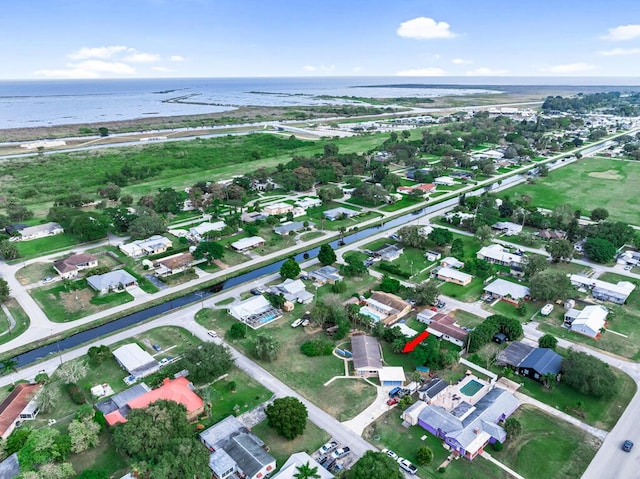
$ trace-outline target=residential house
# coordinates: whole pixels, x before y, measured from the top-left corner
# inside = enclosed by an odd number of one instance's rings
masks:
[[[231,306],[228,310],[229,314],[240,321],[255,329],[279,318],[282,316],[282,311],[272,306],[264,296],[259,295],[247,299]]]
[[[429,403],[439,395],[443,391],[448,387],[448,383],[444,380],[440,378],[433,378],[428,382],[423,384],[418,390],[418,396],[420,400]]]
[[[413,426],[417,425],[418,423],[420,413],[422,412],[427,405],[426,401],[420,400],[416,401],[410,406],[402,412],[401,417],[403,424]],[[445,385],[446,388],[446,382]]]
[[[189,237],[193,240],[199,242],[206,237],[207,233],[214,232],[219,232],[225,229],[226,225],[224,221],[218,221],[213,223],[209,222],[204,222],[196,226],[189,229]]]
[[[636,267],[640,264],[640,252],[633,250],[626,250],[617,257],[617,263],[624,264],[629,266]]]
[[[307,465],[311,468],[316,468],[316,479],[333,479],[335,476],[323,467],[314,459],[305,452],[299,452],[291,455],[276,475],[271,478],[274,479],[297,479],[298,469],[300,466]]]
[[[137,282],[136,278],[126,271],[122,269],[118,269],[101,275],[94,275],[87,278],[87,282],[89,286],[100,294],[106,294],[110,292],[119,292],[137,286]]]
[[[484,291],[491,294],[494,299],[499,299],[517,306],[519,305],[521,301],[529,299],[530,291],[528,287],[515,283],[501,279],[497,279],[484,287]]]
[[[231,247],[237,251],[243,252],[259,247],[264,246],[265,241],[262,237],[258,236],[254,236],[247,238],[242,238],[235,242],[231,243]]]
[[[151,388],[142,382],[136,384],[131,387],[111,396],[108,398],[95,404],[95,408],[105,416],[106,416],[118,410],[123,418],[128,414],[129,408],[127,404],[130,401],[151,391]]]
[[[431,334],[439,338],[461,347],[465,346],[468,334],[467,330],[457,325],[454,318],[446,314],[440,313],[427,309],[420,313],[417,317],[418,321],[422,322],[428,325],[427,331]]]
[[[374,291],[372,295],[365,300],[365,305],[360,309],[360,313],[370,317],[375,322],[382,321],[386,326],[390,326],[406,315],[411,311],[411,305],[396,295],[379,291]]]
[[[453,257],[446,257],[440,261],[440,266],[445,267],[457,269],[461,269],[465,266],[464,262],[460,261],[457,259]]]
[[[517,235],[521,233],[523,229],[522,225],[510,222],[497,222],[491,226],[492,229],[500,231],[503,234],[507,236],[512,236]]]
[[[160,369],[160,363],[136,343],[130,343],[119,347],[112,352],[113,356],[120,366],[128,372],[132,376],[132,380],[135,381],[145,377],[156,372]]]
[[[262,208],[262,214],[267,216],[274,215],[285,215],[289,213],[292,213],[294,217],[302,216],[306,213],[304,208],[298,207],[291,204],[280,202],[282,203],[275,203],[267,205]]]
[[[34,226],[26,226],[17,231],[20,241],[27,241],[64,233],[62,226],[57,223],[53,222],[42,224]]]
[[[316,283],[321,285],[326,284],[333,284],[337,281],[341,281],[345,278],[339,274],[339,270],[332,266],[324,266],[316,270],[307,273],[308,278]]]
[[[429,261],[435,261],[439,260],[442,256],[440,252],[431,250],[428,250],[425,254],[425,258]]]
[[[274,227],[274,232],[279,235],[284,236],[289,234],[292,232],[296,233],[305,229],[305,222],[285,222],[278,226]],[[316,225],[311,222],[307,222],[308,228],[312,228]]]
[[[347,218],[351,218],[361,213],[356,210],[349,209],[342,207],[337,207],[323,212],[323,216],[330,221],[334,221],[343,217]]]
[[[183,405],[186,410],[187,419],[194,422],[204,411],[204,401],[195,393],[195,389],[192,383],[185,377],[180,377],[172,380],[165,378],[161,386],[129,400],[124,408],[118,409],[106,415],[105,419],[110,426],[114,426],[115,424],[127,422],[127,416],[130,410],[147,408],[151,404],[160,400],[166,400],[175,402]]]
[[[156,268],[155,272],[156,276],[165,277],[180,273],[185,271],[193,265],[194,261],[192,254],[188,252],[184,252],[158,260],[154,264]]]
[[[296,201],[295,204],[301,208],[307,209],[308,208],[318,207],[322,205],[322,201],[318,198],[307,197]]]
[[[266,450],[266,446],[262,440],[253,434],[236,418],[231,415],[200,433],[200,440],[211,452],[209,464],[215,479],[223,479],[241,477],[247,479],[263,479],[270,475],[276,469],[276,461]]]
[[[267,217],[267,216],[259,212],[250,212],[248,213],[244,213],[241,217],[241,221],[245,223],[253,223],[257,221],[265,221]]]
[[[383,367],[381,349],[377,339],[373,337],[365,335],[356,335],[351,337],[351,347],[353,359],[353,365],[355,374],[360,377],[374,377],[378,376],[379,372]]]
[[[82,253],[80,254],[73,254],[65,258],[53,262],[53,266],[59,276],[65,279],[72,279],[78,276],[79,271],[99,266],[98,265],[98,260],[96,256],[90,254]]]
[[[508,391],[498,388],[493,388],[473,405],[463,400],[453,402],[455,406],[451,409],[432,404],[427,405],[419,415],[418,424],[437,437],[443,439],[445,443],[455,454],[471,460],[482,452],[486,445],[497,441],[504,442],[506,438],[506,432],[499,424],[511,415],[519,405],[518,400]]]
[[[303,304],[307,304],[314,300],[314,295],[306,290],[305,284],[299,279],[294,280],[287,278],[285,281],[274,287],[270,288],[272,293],[277,294],[282,294],[287,301],[296,302]]]
[[[35,396],[42,386],[38,384],[20,383],[16,385],[6,398],[0,405],[0,438],[5,439],[10,436],[14,429],[25,421],[35,419],[39,411]]]
[[[481,248],[476,255],[477,259],[481,259],[493,264],[497,264],[507,266],[517,266],[522,264],[526,261],[524,256],[511,253],[503,246],[499,244],[492,244]]]
[[[383,261],[387,261],[391,262],[397,259],[402,255],[404,251],[402,247],[394,244],[386,244],[386,245],[373,252],[374,258],[378,258]]]
[[[436,276],[439,280],[452,283],[463,286],[469,285],[473,279],[473,276],[453,268],[445,267],[439,267],[436,271]]]
[[[624,304],[630,295],[634,290],[636,286],[632,283],[627,281],[621,281],[616,284],[611,283],[597,279],[590,278],[582,275],[572,274],[569,279],[574,287],[582,288],[590,292],[593,297],[600,300],[612,302],[618,304]]]
[[[547,348],[536,348],[519,341],[514,341],[501,351],[496,360],[497,364],[510,367],[516,371],[516,373],[530,378],[543,383],[546,375],[551,374],[556,376],[560,373],[563,357],[551,349]]]
[[[251,189],[257,191],[268,191],[281,188],[281,186],[270,178],[267,178],[266,181],[262,182],[258,180],[254,179],[251,184]]]
[[[572,331],[595,339],[599,336],[602,329],[605,328],[608,311],[604,306],[598,305],[585,306],[583,310],[579,310],[572,308],[565,312],[564,319],[564,326],[568,328]]]
[[[10,236],[15,238],[18,239],[20,231],[27,227],[27,225],[22,223],[14,223],[16,224],[11,224],[5,227],[4,229],[6,233]]]
[[[137,258],[150,255],[162,254],[172,247],[172,241],[165,237],[160,235],[155,235],[146,239],[134,241],[130,243],[119,245],[119,249],[126,255],[133,258]]]
[[[444,218],[447,222],[456,224],[460,223],[464,221],[469,221],[475,219],[475,214],[470,213],[458,212],[449,212],[444,215]]]
[[[456,183],[454,179],[448,176],[442,176],[434,179],[434,181],[435,185],[448,186],[454,186]]]
[[[538,237],[543,240],[555,240],[566,239],[566,232],[561,230],[541,229],[537,234]]]

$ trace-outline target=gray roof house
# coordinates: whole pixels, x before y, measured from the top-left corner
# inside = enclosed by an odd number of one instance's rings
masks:
[[[399,258],[403,253],[403,247],[392,244],[387,244],[374,252],[374,256],[379,258],[384,261],[393,261]]]
[[[484,446],[488,443],[503,442],[506,438],[506,432],[498,423],[509,417],[519,406],[518,400],[508,391],[498,388],[493,388],[473,406],[465,401],[460,402],[456,407],[449,411],[439,406],[429,405],[420,413],[418,423],[423,428],[440,438],[456,453],[470,460],[477,456]]]
[[[275,227],[274,228],[274,232],[277,234],[282,236],[287,235],[292,232],[297,232],[305,229],[304,222],[287,222]],[[308,227],[313,227],[316,225],[312,222],[308,222]]]
[[[364,335],[358,335],[351,338],[351,343],[353,359],[353,365],[356,372],[359,376],[367,377],[372,375],[376,376],[383,367],[380,346],[376,338]]]
[[[339,270],[332,266],[324,266],[316,270],[309,272],[307,276],[316,283],[323,284],[327,283],[332,284],[345,278],[339,274]]]
[[[530,294],[530,289],[526,286],[501,279],[496,279],[496,280],[484,287],[484,291],[494,296],[495,298],[502,299],[508,302],[518,304],[520,300],[526,299]]]
[[[0,463],[0,479],[13,479],[17,477],[20,473],[20,468],[17,456],[17,453],[13,453]]]
[[[520,374],[540,382],[544,382],[544,376],[548,374],[558,375],[560,372],[563,358],[556,352],[548,348],[536,348],[519,341],[514,341],[497,356],[497,363],[503,365],[512,367]]]
[[[136,278],[125,270],[119,269],[120,270],[111,271],[101,275],[94,275],[87,278],[87,282],[90,287],[101,294],[105,294],[112,291],[117,291],[126,290],[127,288],[137,286],[137,282]]]
[[[309,303],[314,299],[314,295],[306,290],[305,284],[299,279],[294,280],[287,278],[284,282],[277,285],[270,289],[273,294],[282,294],[287,301],[296,302],[303,304]]]
[[[130,408],[127,404],[134,399],[152,390],[144,383],[139,383],[121,392],[116,394],[105,400],[95,404],[95,408],[102,412],[105,415],[115,411],[119,410],[124,417]]]
[[[333,221],[339,218],[344,215],[345,217],[350,218],[359,214],[361,212],[354,210],[349,209],[342,207],[337,207],[323,212],[324,217],[329,220]]]

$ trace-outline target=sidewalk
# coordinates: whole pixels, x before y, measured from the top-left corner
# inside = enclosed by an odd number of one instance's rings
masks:
[[[484,458],[493,463],[505,471],[513,477],[517,479],[525,479],[524,477],[497,460],[487,452],[483,451],[480,455]]]

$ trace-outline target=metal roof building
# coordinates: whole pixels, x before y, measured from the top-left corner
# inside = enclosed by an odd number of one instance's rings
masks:
[[[117,362],[135,378],[142,378],[159,370],[161,364],[152,357],[149,353],[145,351],[136,343],[131,343],[122,346],[114,350],[113,354]]]

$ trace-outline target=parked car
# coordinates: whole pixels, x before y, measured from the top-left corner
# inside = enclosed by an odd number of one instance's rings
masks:
[[[54,281],[54,278],[50,277],[46,277],[42,279],[42,284],[46,284]]]
[[[210,336],[214,338],[217,338],[218,336],[217,332],[213,331],[214,330],[210,330],[206,333]]]
[[[293,322],[291,323],[291,327],[294,328],[298,327],[299,326],[303,323],[303,319],[302,318],[298,318]]]
[[[394,387],[393,389],[389,391],[389,397],[393,397],[392,398],[398,395],[402,388],[398,387]]]
[[[326,454],[328,453],[337,447],[338,443],[335,441],[330,441],[321,446],[319,450],[320,454]]]
[[[625,440],[622,446],[622,450],[626,452],[630,452],[634,445],[634,443],[633,442],[629,440]]]
[[[444,308],[446,305],[447,304],[443,301],[439,301],[436,306],[439,309]]]
[[[384,453],[396,461],[400,458],[399,457],[396,453],[389,449],[386,449],[386,448],[382,450],[382,453]]]
[[[393,398],[388,399],[386,403],[388,406],[392,406],[398,404],[399,400],[397,397],[393,397]]]
[[[250,290],[250,293],[257,296],[258,295],[262,294],[260,290],[256,288]]]
[[[161,351],[162,348],[161,347],[159,344],[153,344],[152,347],[155,351]]]
[[[416,474],[418,470],[416,466],[414,466],[411,462],[404,458],[398,458],[397,461],[399,465],[400,468],[407,472],[411,474]]]
[[[626,265],[624,268],[624,270],[629,271],[632,269],[632,265]]]
[[[350,454],[350,448],[348,447],[343,447],[333,451],[331,455],[334,459],[337,459],[345,457],[349,454]]]

